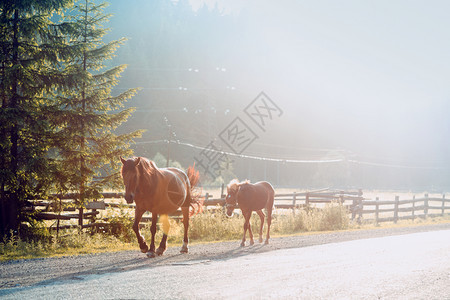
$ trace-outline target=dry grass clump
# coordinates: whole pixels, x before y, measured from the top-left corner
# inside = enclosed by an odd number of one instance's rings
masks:
[[[75,231],[71,231],[58,238],[54,237],[51,241],[26,241],[16,236],[12,236],[9,238],[4,238],[0,243],[0,261],[15,259],[24,259],[40,257],[71,255],[85,254],[124,250],[136,248],[134,243],[127,243],[112,235],[107,235],[98,233],[94,234],[84,233],[79,233]]]
[[[242,237],[244,219],[241,214],[236,214],[232,217],[227,217],[221,206],[217,206],[214,210],[208,210],[201,214],[195,216],[191,219],[191,223],[189,235],[192,240],[209,241],[217,241],[237,239]]]
[[[323,209],[312,209],[307,212],[305,219],[306,227],[308,231],[324,231],[341,230],[349,228],[350,222],[347,211],[345,207],[338,203],[331,203],[326,205]]]
[[[331,203],[322,208],[317,208],[309,207],[302,209],[297,209],[293,210],[289,213],[275,215],[271,231],[280,234],[289,234],[301,232],[322,231],[341,230],[349,228],[350,222],[346,208],[338,203]]]

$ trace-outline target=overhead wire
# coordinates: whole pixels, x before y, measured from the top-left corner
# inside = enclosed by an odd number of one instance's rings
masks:
[[[191,143],[184,142],[177,140],[156,140],[154,141],[148,141],[136,142],[136,144],[150,144],[167,143],[171,143],[180,145],[203,151],[208,151],[234,157],[264,161],[287,163],[320,163],[333,163],[346,162],[355,164],[372,166],[379,167],[399,168],[408,169],[418,169],[439,170],[443,170],[443,167],[433,167],[415,166],[395,164],[379,163],[365,161],[361,161],[353,159],[342,158],[326,159],[294,159],[274,158],[251,155],[242,154],[211,148],[199,146]]]

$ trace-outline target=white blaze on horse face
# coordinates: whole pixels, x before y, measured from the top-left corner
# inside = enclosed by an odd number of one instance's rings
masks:
[[[234,208],[227,208],[226,214],[228,217],[232,217],[234,214]]]
[[[234,216],[233,215],[233,212],[236,205],[236,201],[234,196],[232,196],[229,192],[228,194],[225,201],[226,207],[226,215],[230,217]]]

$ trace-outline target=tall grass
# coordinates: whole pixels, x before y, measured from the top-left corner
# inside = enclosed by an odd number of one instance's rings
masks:
[[[109,217],[111,225],[104,233],[81,233],[76,230],[66,231],[58,237],[48,234],[46,240],[39,240],[25,241],[15,236],[0,241],[0,260],[50,256],[55,255],[66,255],[103,252],[138,248],[135,235],[131,228],[132,223],[127,212],[123,214]],[[271,230],[271,235],[280,235],[311,231],[338,230],[349,228],[350,223],[346,209],[341,204],[331,203],[321,209],[313,208],[277,211],[273,215]],[[191,242],[237,240],[242,238],[244,219],[241,214],[236,214],[232,217],[227,217],[221,207],[217,205],[215,209],[206,211],[191,218],[190,222],[189,235]],[[168,243],[173,245],[182,243],[184,230],[182,222],[169,219],[170,227]],[[260,222],[260,217],[253,213],[251,220],[251,224],[254,237],[258,237]],[[141,233],[149,242],[150,238],[150,223],[141,229]],[[162,230],[157,230],[156,242],[159,242],[162,236]],[[267,222],[265,221],[263,232],[263,238],[267,229]]]
[[[236,214],[232,217],[227,217],[220,206],[213,210],[208,210],[201,214],[194,216],[192,220],[189,233],[192,240],[205,241],[217,241],[237,239],[242,236],[242,234],[244,219],[242,215]]]
[[[313,208],[290,210],[292,211],[277,212],[272,215],[271,234],[290,234],[309,231],[317,231],[338,230],[347,229],[350,224],[347,211],[343,206],[337,203],[332,203],[327,205],[322,209]],[[242,215],[236,214],[232,217],[227,217],[218,206],[213,212],[206,212],[193,218],[190,232],[190,236],[192,240],[208,241],[227,240],[242,238],[244,219]],[[258,236],[260,225],[260,217],[253,213],[251,220],[251,225],[254,236]],[[263,237],[267,229],[267,223],[265,219],[263,231]]]
[[[0,261],[15,259],[24,259],[40,257],[86,254],[133,249],[135,248],[134,243],[128,243],[112,235],[81,233],[72,231],[58,238],[54,237],[51,241],[42,241],[24,240],[16,236],[12,236],[9,238],[4,238],[0,243]]]

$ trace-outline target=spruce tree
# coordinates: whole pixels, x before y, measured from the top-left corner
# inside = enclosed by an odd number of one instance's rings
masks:
[[[126,66],[122,65],[107,68],[106,62],[111,59],[115,51],[126,39],[122,39],[104,43],[103,39],[108,30],[104,25],[108,20],[110,16],[104,12],[107,3],[96,4],[89,0],[83,0],[75,3],[74,10],[68,13],[68,19],[63,30],[66,32],[69,51],[72,55],[64,63],[64,72],[68,81],[66,87],[58,92],[56,96],[59,110],[55,121],[58,138],[57,148],[58,152],[56,156],[59,160],[60,170],[58,183],[61,190],[75,193],[79,207],[83,207],[87,201],[101,198],[101,193],[106,187],[116,188],[121,181],[118,175],[119,161],[119,155],[125,156],[131,154],[129,147],[133,139],[140,136],[142,132],[138,131],[119,135],[115,134],[115,129],[127,119],[134,109],[130,108],[124,109],[124,102],[134,95],[138,89],[130,89],[117,95],[112,95],[113,87],[118,83],[118,79]]]
[[[46,103],[45,92],[49,90],[59,82],[59,73],[57,67],[58,38],[53,34],[51,18],[53,13],[60,11],[71,4],[71,0],[1,0],[0,5],[0,95],[1,99],[0,122],[0,223],[1,235],[7,234],[11,231],[17,231],[20,223],[28,216],[22,210],[26,200],[46,192],[52,181],[49,162],[46,155],[50,142],[52,131],[46,110]]]

